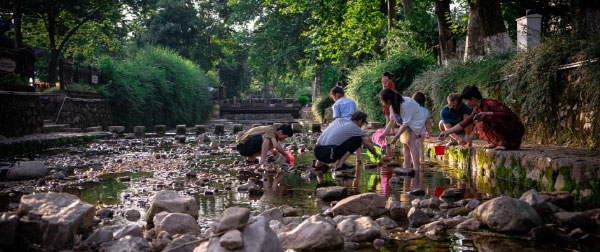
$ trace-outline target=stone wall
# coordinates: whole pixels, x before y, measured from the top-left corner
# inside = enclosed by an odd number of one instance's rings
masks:
[[[112,124],[112,115],[109,100],[101,99],[92,99],[68,98],[65,101],[59,116],[58,123],[61,124],[68,124],[75,128],[80,128],[84,129],[88,127],[101,126],[105,129]]]
[[[231,120],[283,120],[281,119],[292,120],[293,116],[289,113],[274,113],[272,114],[227,114],[221,115],[221,118]]]
[[[34,133],[40,133],[43,127],[42,106],[39,99],[40,95],[37,95],[29,93],[15,92],[0,91],[0,135],[7,137],[11,137]]]
[[[577,199],[584,198],[588,203],[600,205],[600,152],[576,148],[570,148],[555,146],[522,146],[520,150],[508,151],[489,150],[478,147],[451,147],[442,155],[438,156],[434,154],[434,145],[445,145],[440,142],[430,142],[425,144],[426,155],[431,159],[446,163],[454,167],[458,177],[477,185],[479,192],[519,197],[521,193],[532,188],[542,191],[567,191],[574,195]]]

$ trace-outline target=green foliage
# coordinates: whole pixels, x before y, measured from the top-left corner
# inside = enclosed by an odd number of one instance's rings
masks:
[[[386,59],[371,61],[359,66],[350,72],[349,77],[349,84],[346,89],[348,97],[356,101],[359,109],[369,115],[368,121],[376,121],[385,122],[385,118],[382,111],[381,104],[377,96],[382,89],[381,74],[386,71],[393,73],[395,77],[393,80],[397,91],[401,92],[409,86],[416,75],[426,68],[428,65],[433,64],[432,58],[419,55],[401,54],[399,55],[393,55]]]
[[[297,99],[297,101],[301,103],[302,105],[303,106],[309,103],[310,102],[310,98],[306,96],[299,96]]]
[[[324,119],[325,113],[325,109],[330,108],[334,103],[333,99],[327,95],[322,95],[316,99],[312,107],[312,111],[314,116],[315,114],[315,119],[320,122],[323,122],[325,118]]]
[[[24,86],[28,84],[28,82],[18,74],[12,73],[7,73],[0,76],[0,86]]]
[[[209,77],[194,63],[185,59],[172,50],[160,47],[146,46],[122,60],[115,60],[107,57],[102,59],[101,69],[112,79],[99,91],[110,98],[113,111],[113,116],[116,122],[130,128],[136,125],[143,125],[149,127],[159,124],[165,124],[172,127],[178,124],[194,125],[208,119],[210,111],[210,95],[208,91],[208,86],[215,86],[214,79]]]

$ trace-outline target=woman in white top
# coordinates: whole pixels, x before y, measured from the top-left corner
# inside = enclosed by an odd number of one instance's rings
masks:
[[[419,150],[416,145],[417,135],[425,128],[426,116],[418,103],[411,98],[402,96],[392,89],[383,89],[379,95],[382,104],[390,106],[390,119],[391,119],[382,135],[380,136],[381,140],[390,132],[393,127],[394,123],[400,125],[400,128],[390,143],[395,144],[403,133],[408,137],[403,137],[404,161],[403,168],[410,168],[412,159],[413,168],[416,170],[420,170],[419,154]]]

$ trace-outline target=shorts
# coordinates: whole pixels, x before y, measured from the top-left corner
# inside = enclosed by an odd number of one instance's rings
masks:
[[[331,145],[325,146],[317,145],[314,149],[314,153],[316,158],[320,161],[326,163],[331,163],[335,162],[341,158],[346,152],[352,153],[356,151],[362,144],[362,136],[355,136],[347,140],[339,146]]]
[[[262,147],[263,139],[262,135],[258,135],[250,138],[246,140],[247,141],[243,144],[238,144],[236,149],[238,150],[240,155],[243,156],[248,157],[260,152]]]

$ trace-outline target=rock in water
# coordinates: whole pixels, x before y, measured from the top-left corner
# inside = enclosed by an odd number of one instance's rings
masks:
[[[419,227],[428,223],[429,222],[429,218],[426,213],[423,212],[423,211],[416,207],[412,207],[408,213],[407,216],[410,226],[415,227]]]
[[[321,187],[316,189],[316,194],[319,199],[326,201],[340,200],[347,196],[347,188],[342,186],[333,186],[329,187]]]
[[[140,219],[141,215],[139,211],[134,209],[130,209],[125,212],[125,218],[130,221],[136,221]]]
[[[580,228],[588,230],[594,230],[597,224],[587,215],[581,212],[559,212],[553,215],[557,222],[562,225],[567,226],[572,229],[576,228]]]
[[[471,218],[457,225],[456,228],[458,230],[476,231],[480,226],[480,222],[477,220],[473,218]]]
[[[152,201],[150,207],[147,212],[146,217],[146,221],[149,227],[153,227],[153,220],[155,215],[159,213],[164,211],[172,213],[186,213],[190,215],[195,219],[199,218],[198,217],[198,206],[194,197],[180,194],[174,191],[166,190],[162,190],[164,191],[157,192]]]
[[[393,220],[400,221],[406,220],[409,209],[407,207],[403,207],[401,203],[393,197],[389,197],[386,203],[386,211],[387,211],[389,215]]]
[[[155,231],[158,233],[165,231],[173,235],[178,234],[191,234],[197,236],[201,235],[201,230],[199,226],[194,218],[188,214],[178,213],[174,213],[162,212],[154,216]]]
[[[230,207],[223,212],[219,221],[213,224],[213,229],[215,233],[219,233],[227,230],[236,229],[242,225],[248,222],[250,214],[249,209],[245,208],[234,207]]]
[[[495,231],[500,232],[526,233],[535,227],[543,225],[542,220],[536,211],[528,204],[526,202],[509,197],[499,197],[488,201],[478,207],[474,211],[474,217],[482,223],[486,225]]]
[[[362,193],[364,194],[355,195],[344,199],[338,202],[331,210],[334,216],[341,215],[356,215],[369,216],[373,218],[376,218],[386,213],[386,200],[384,196],[379,195],[375,193]]]
[[[282,247],[286,249],[300,250],[325,249],[333,248],[344,243],[341,233],[336,228],[335,222],[330,218],[316,215],[307,219],[291,231],[285,232],[278,235]]]
[[[388,217],[384,216],[385,217],[381,217],[375,220],[379,226],[384,228],[385,229],[393,229],[399,226],[398,225],[394,220],[393,220]]]
[[[282,222],[283,222],[283,217],[284,215],[283,210],[282,210],[277,207],[273,208],[266,210],[258,216],[264,216],[268,221],[275,220]]]
[[[131,236],[127,236],[122,238],[110,247],[106,248],[106,252],[122,252],[126,251],[147,252],[153,251],[150,245],[144,238]]]
[[[249,252],[253,251],[270,252],[281,252],[283,249],[277,236],[273,230],[269,227],[268,222],[265,217],[257,216],[259,217],[254,217],[249,220],[250,224],[243,229],[242,234],[243,246],[235,251],[242,251]],[[195,252],[203,251],[218,252],[224,252],[231,251],[220,246],[220,237],[212,237],[206,246],[206,251],[201,248],[196,248]]]
[[[74,234],[77,234],[78,230],[90,228],[92,224],[95,212],[93,206],[68,193],[59,193],[49,192],[26,195],[22,197],[18,210],[18,215],[23,216],[21,219],[21,230],[26,237],[32,242],[40,244],[46,249],[51,250],[68,247],[72,244]]]
[[[10,181],[24,180],[37,179],[44,177],[48,174],[48,169],[43,162],[39,161],[25,161],[18,164],[14,166],[9,169],[6,175],[6,179]]]
[[[387,234],[371,217],[366,216],[355,219],[346,219],[337,224],[337,228],[341,233],[346,241],[357,242],[363,242],[367,241],[370,242],[378,238],[389,239]]]
[[[230,230],[220,237],[220,246],[229,250],[232,250],[243,247],[243,241],[242,234],[239,230],[235,229],[234,230]]]
[[[8,247],[6,248],[12,247],[15,243],[18,227],[19,221],[18,223],[19,218],[16,213],[1,213],[0,216],[0,230],[0,247]]]
[[[193,252],[196,247],[201,243],[199,239],[193,236],[189,235],[186,235],[188,234],[177,237],[166,246],[163,251],[178,252]]]

